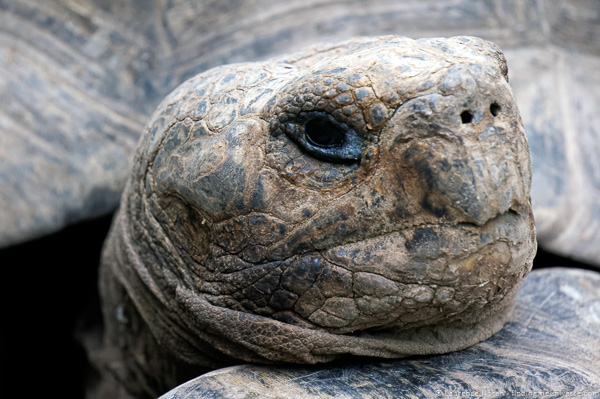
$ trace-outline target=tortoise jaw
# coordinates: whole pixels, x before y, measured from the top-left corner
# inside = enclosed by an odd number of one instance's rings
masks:
[[[221,295],[210,300],[214,305],[228,307],[237,302],[235,308],[290,324],[337,334],[346,334],[362,330],[391,328],[398,331],[460,320],[475,322],[481,315],[501,301],[527,273],[531,267],[532,255],[528,249],[533,239],[531,215],[509,210],[479,225],[466,221],[453,224],[439,224],[423,225],[370,237],[359,241],[332,246],[327,249],[314,250],[264,263],[239,265],[238,272],[211,276],[208,280],[220,279],[232,285],[231,296]],[[219,272],[223,267],[214,266],[215,272]]]
[[[500,301],[530,271],[533,254],[525,248],[535,244],[535,238],[531,228],[533,222],[530,214],[520,214],[513,210],[509,210],[479,225],[468,222],[442,226],[422,226],[409,231],[396,232],[355,243],[342,245],[323,252],[323,257],[328,263],[352,272],[352,292],[348,293],[360,314],[348,325],[335,330],[341,333],[371,328],[393,328],[401,330],[426,325],[449,322],[456,319],[476,320],[485,309]]]

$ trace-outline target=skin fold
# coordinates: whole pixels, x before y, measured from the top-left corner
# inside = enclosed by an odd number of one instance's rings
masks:
[[[394,358],[420,354],[436,354],[459,350],[491,337],[509,319],[517,292],[532,263],[536,245],[530,202],[531,168],[527,141],[507,78],[506,61],[494,44],[474,37],[417,40],[388,36],[323,45],[261,63],[233,64],[212,69],[183,83],[161,103],[149,122],[134,159],[132,172],[103,253],[100,281],[106,332],[99,368],[135,396],[155,396],[205,370],[243,362],[276,363],[314,363],[330,361],[342,355]]]

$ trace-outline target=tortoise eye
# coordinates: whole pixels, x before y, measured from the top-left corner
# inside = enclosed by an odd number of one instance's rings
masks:
[[[340,122],[331,115],[325,112],[315,111],[310,112],[301,113],[282,125],[283,131],[307,153],[313,157],[323,161],[335,163],[349,163],[360,162],[365,144],[365,139],[359,135],[356,131],[344,123]]]
[[[345,124],[338,121],[332,116],[323,112],[312,112],[306,114],[300,118],[301,132],[295,139],[302,148],[316,158],[326,161],[336,163],[359,162],[361,158],[362,152],[364,145],[364,139],[359,136],[355,131]]]
[[[306,137],[308,143],[316,147],[325,148],[342,147],[346,141],[346,129],[342,126],[328,119],[321,116],[318,116],[307,121],[304,128]]]

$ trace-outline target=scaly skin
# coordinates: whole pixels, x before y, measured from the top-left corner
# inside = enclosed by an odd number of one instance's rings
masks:
[[[486,339],[501,328],[511,314],[514,296],[531,265],[536,246],[529,196],[531,171],[527,141],[507,79],[505,59],[495,45],[477,38],[421,39],[383,37],[374,39],[356,39],[257,64],[241,64],[218,67],[185,82],[162,102],[150,121],[135,157],[133,171],[104,251],[101,273],[107,367],[135,396],[156,395],[203,370],[241,362],[323,363],[344,354],[390,358],[455,351]]]

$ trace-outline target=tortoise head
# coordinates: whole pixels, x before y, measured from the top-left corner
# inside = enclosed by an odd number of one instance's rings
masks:
[[[531,174],[527,141],[507,79],[506,64],[501,52],[489,42],[469,37],[415,40],[396,37],[354,40],[259,64],[240,64],[220,67],[191,78],[171,94],[154,114],[136,155],[135,172],[124,195],[120,219],[128,225],[119,234],[138,255],[120,266],[149,279],[155,306],[169,306],[169,321],[153,322],[141,299],[137,305],[154,334],[180,352],[177,336],[200,342],[195,348],[210,346],[242,360],[312,362],[328,360],[340,353],[390,357],[451,351],[479,342],[499,330],[508,317],[517,289],[530,268],[536,245],[529,196]]]

